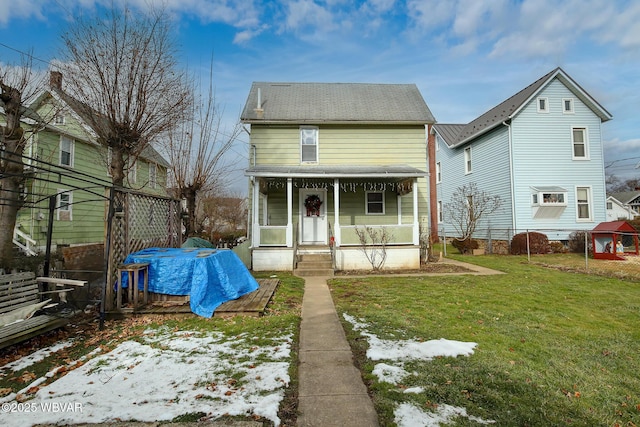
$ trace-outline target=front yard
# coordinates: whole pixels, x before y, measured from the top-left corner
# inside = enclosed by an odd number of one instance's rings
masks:
[[[338,278],[330,282],[334,299],[357,361],[373,396],[382,425],[437,425],[435,420],[447,420],[456,425],[476,425],[487,423],[503,426],[574,425],[587,426],[640,425],[640,282],[577,272],[565,265],[562,269],[544,267],[528,262],[526,257],[502,256],[458,257],[508,274],[492,276]],[[471,354],[454,357],[420,355],[424,347],[437,344],[441,338],[473,347]],[[381,358],[377,350],[381,342],[395,342],[396,347],[414,351],[389,353]],[[544,256],[531,261],[549,264],[554,260]],[[560,259],[566,261],[571,255],[563,255]]]

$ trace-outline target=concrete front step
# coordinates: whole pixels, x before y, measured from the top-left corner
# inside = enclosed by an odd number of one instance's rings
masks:
[[[299,276],[304,277],[318,276],[321,277],[333,277],[334,273],[332,266],[331,253],[306,253],[299,256],[301,260],[297,263],[297,267],[294,273]]]
[[[297,268],[294,272],[295,275],[301,277],[334,277],[334,270],[330,268],[329,269],[325,269]]]

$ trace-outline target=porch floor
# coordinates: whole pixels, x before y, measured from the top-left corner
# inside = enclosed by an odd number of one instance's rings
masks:
[[[259,285],[258,289],[235,300],[225,302],[218,307],[214,312],[213,317],[230,317],[238,315],[252,317],[258,317],[263,314],[279,283],[279,279],[256,279]],[[195,315],[191,310],[188,302],[180,304],[164,305],[155,305],[151,303],[143,307],[134,310],[130,308],[123,308],[122,311],[111,311],[106,313],[108,319],[121,318],[153,314],[176,315]]]

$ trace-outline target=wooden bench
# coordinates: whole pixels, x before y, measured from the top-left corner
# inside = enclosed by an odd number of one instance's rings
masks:
[[[39,282],[45,282],[54,284],[54,286],[65,285],[79,286],[80,281],[72,281],[77,283],[72,283],[67,279],[60,279],[37,277],[31,272],[23,272],[14,274],[0,275],[0,316],[9,314],[21,309],[27,311],[34,305],[42,302],[42,295],[61,293],[61,298],[66,300],[66,293],[74,288],[53,289],[40,293]],[[8,324],[0,327],[0,349],[4,348],[65,325],[69,322],[68,318],[44,314],[40,314],[27,319]]]

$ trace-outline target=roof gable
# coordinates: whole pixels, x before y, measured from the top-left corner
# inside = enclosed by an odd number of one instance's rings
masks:
[[[277,123],[289,122],[314,124],[321,123],[349,123],[360,122],[377,123],[426,124],[436,122],[415,84],[377,84],[355,83],[294,83],[254,82],[241,116],[241,120],[247,123]]]
[[[558,67],[540,78],[523,89],[467,124],[462,126],[457,135],[453,136],[448,135],[447,144],[452,147],[464,144],[477,137],[482,135],[513,118],[536,96],[556,78],[592,110],[603,122],[612,119],[611,114],[605,109],[560,68]],[[436,124],[436,131],[444,137]]]

